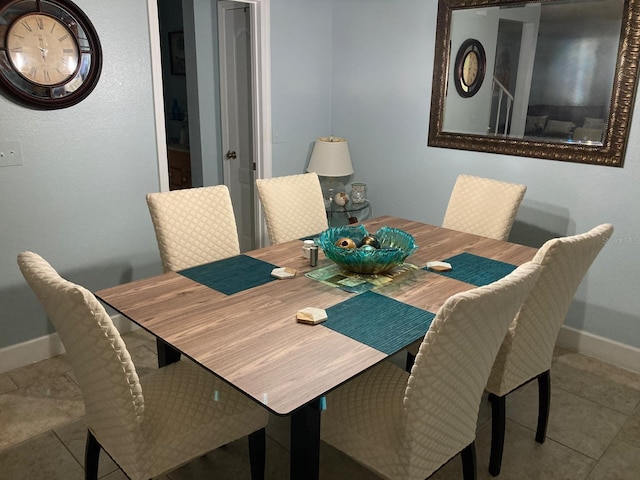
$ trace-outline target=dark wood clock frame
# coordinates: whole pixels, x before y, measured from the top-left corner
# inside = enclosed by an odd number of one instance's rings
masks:
[[[102,70],[102,51],[98,35],[93,25],[87,16],[79,7],[69,0],[0,0],[0,85],[5,93],[13,99],[26,106],[38,109],[52,109],[65,108],[76,104],[86,98],[96,86]],[[20,21],[21,17],[30,13],[38,13],[52,17],[67,26],[77,42],[79,53],[78,67],[74,75],[59,84],[51,85],[44,85],[27,78],[16,69],[10,58],[7,48],[7,33],[14,23]]]
[[[486,70],[486,54],[483,46],[477,39],[467,39],[462,44],[458,50],[456,57],[454,66],[455,86],[458,93],[461,97],[468,98],[474,96],[479,90],[483,82]],[[478,72],[474,82],[467,86],[463,78],[463,71],[466,58],[472,53],[475,53],[478,58]]]

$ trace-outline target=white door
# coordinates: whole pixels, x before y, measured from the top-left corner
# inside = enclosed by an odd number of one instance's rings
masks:
[[[255,194],[254,183],[255,169],[252,124],[252,103],[251,39],[250,4],[230,1],[219,1],[218,6],[218,30],[220,50],[220,87],[222,123],[222,142],[224,183],[229,189],[236,217],[241,251],[247,251],[255,248]]]

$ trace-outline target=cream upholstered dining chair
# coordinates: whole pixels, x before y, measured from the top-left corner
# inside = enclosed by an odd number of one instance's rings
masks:
[[[238,255],[240,248],[234,211],[228,188],[224,185],[213,186],[153,193],[147,194],[146,199],[154,228],[164,272],[176,271]],[[180,354],[157,338],[158,364],[163,366],[180,358]]]
[[[459,175],[452,191],[442,224],[443,227],[505,241],[507,240],[519,208],[526,191],[526,186],[492,179],[468,175]]]
[[[443,222],[442,227],[474,234],[503,241],[507,240],[519,208],[526,191],[526,185],[510,183],[493,179],[468,175],[459,175],[453,188]],[[407,348],[406,368],[409,372],[420,344],[415,343]]]
[[[313,173],[275,177],[267,179],[257,179],[256,184],[260,200],[264,210],[267,227],[271,243],[276,244],[317,234],[327,229],[328,224],[323,195],[317,174]]]
[[[100,448],[104,449],[131,480],[143,480],[158,476],[185,464],[216,448],[248,435],[249,439],[252,476],[254,480],[264,478],[265,452],[265,428],[268,418],[267,411],[200,367],[187,360],[176,362],[139,379],[136,369],[124,342],[101,303],[87,289],[63,279],[41,256],[31,252],[22,252],[18,257],[18,264],[26,280],[42,304],[66,349],[67,357],[83,396],[88,430],[85,457],[86,479],[97,479]]]
[[[494,476],[500,473],[505,433],[506,394],[537,378],[539,402],[536,441],[541,443],[545,442],[550,404],[550,370],[554,348],[558,334],[576,291],[587,271],[613,232],[613,225],[602,224],[585,233],[573,236],[551,239],[540,248],[532,261],[541,266],[540,276],[511,324],[491,371],[486,389],[492,405],[492,439],[489,471]]]
[[[226,258],[239,254],[240,250],[235,216],[228,188],[224,185],[213,186],[146,194],[146,199],[155,231],[164,271],[175,271]]]
[[[475,454],[475,432],[480,401],[492,365],[510,323],[536,278],[540,267],[529,262],[497,282],[451,296],[438,311],[422,343],[410,374],[389,362],[382,363],[328,394],[322,420],[322,439],[386,479],[421,480],[430,475],[458,453],[462,452],[464,480],[474,479],[476,475]]]

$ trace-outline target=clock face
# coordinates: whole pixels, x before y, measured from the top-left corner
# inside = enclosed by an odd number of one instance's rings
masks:
[[[465,57],[463,62],[462,81],[465,85],[465,86],[470,87],[475,81],[477,77],[479,69],[479,61],[477,53],[474,51],[470,51]]]
[[[48,15],[36,13],[25,15],[13,23],[7,34],[6,46],[9,53],[9,58],[15,70],[23,76],[26,80],[40,85],[49,86],[65,83],[74,76],[78,69],[79,63],[79,47],[72,32],[63,23]]]
[[[87,16],[71,0],[0,0],[0,85],[9,95],[25,105],[43,109],[65,108],[75,104],[87,97],[97,84],[102,69],[102,52],[97,33]]]
[[[459,48],[454,66],[455,86],[460,96],[467,98],[476,94],[479,90],[482,84],[484,78],[486,65],[486,60],[484,48],[478,40],[472,39],[467,39]]]

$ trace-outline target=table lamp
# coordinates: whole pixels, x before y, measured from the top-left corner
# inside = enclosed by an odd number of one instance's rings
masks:
[[[320,179],[321,186],[326,205],[330,206],[335,195],[340,192],[345,192],[345,185],[337,179],[340,177],[345,177],[354,173],[347,140],[339,137],[330,136],[328,137],[321,137],[316,140],[307,169],[308,172],[314,172],[320,177],[325,177]]]

